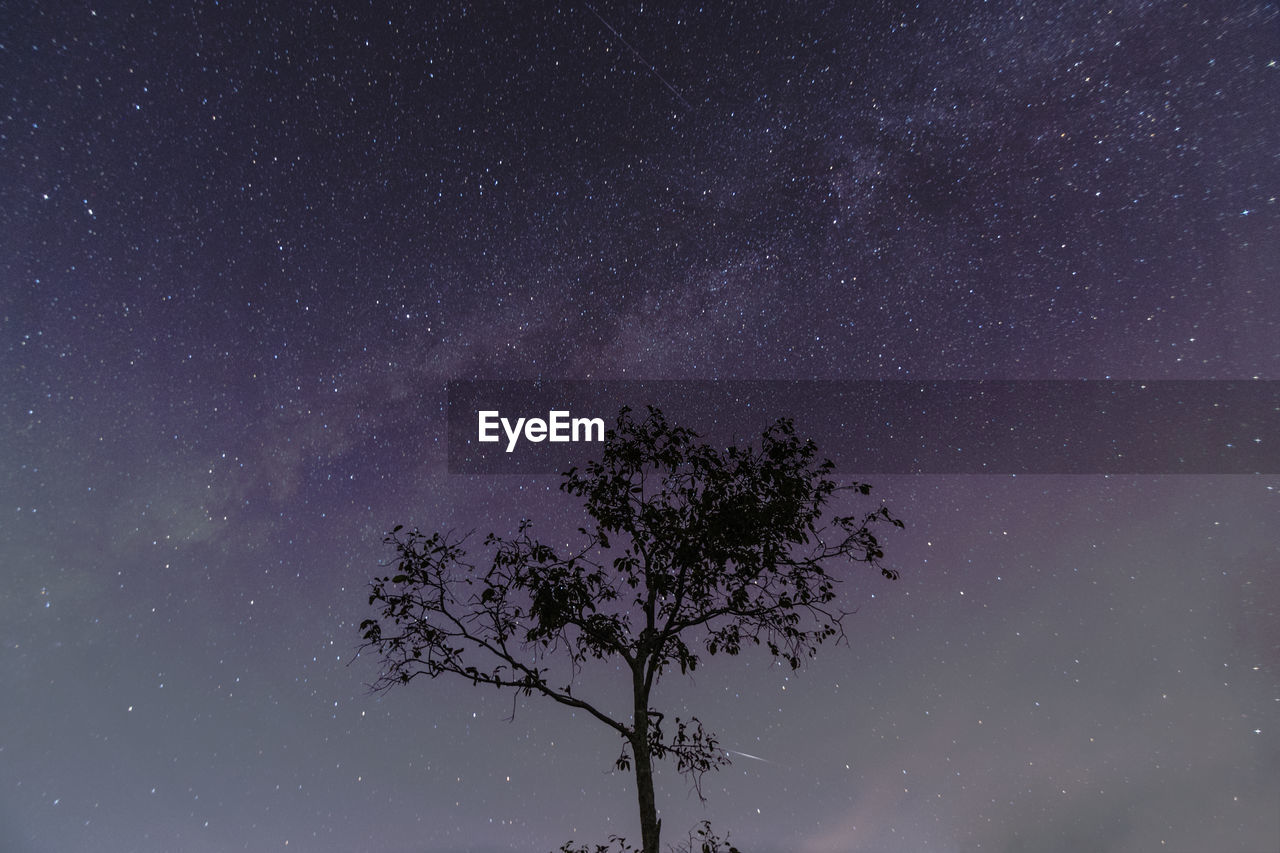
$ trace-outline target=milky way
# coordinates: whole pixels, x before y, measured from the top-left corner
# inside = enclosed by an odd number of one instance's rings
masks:
[[[1275,5],[1240,3],[639,4],[344,4],[304,8],[236,1],[168,7],[142,3],[9,7],[0,28],[0,404],[0,679],[0,849],[18,851],[532,851],[638,833],[634,791],[608,729],[562,708],[442,680],[371,695],[374,662],[354,656],[385,529],[398,524],[507,533],[526,515],[549,537],[570,536],[581,518],[552,475],[449,474],[445,383],[479,379],[915,380],[1002,379],[1274,380],[1280,378],[1278,24]],[[859,576],[844,585],[850,638],[795,674],[761,654],[711,661],[691,680],[668,676],[656,700],[675,713],[697,713],[735,760],[704,783],[705,807],[671,768],[657,778],[666,841],[676,841],[704,817],[750,852],[1280,850],[1279,480],[1272,474],[883,474],[872,492],[908,524],[884,542],[899,582]],[[582,674],[604,702],[620,701],[626,686],[610,664]]]

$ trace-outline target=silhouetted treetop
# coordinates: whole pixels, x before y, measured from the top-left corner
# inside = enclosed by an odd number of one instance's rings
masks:
[[[620,734],[626,745],[616,767],[636,770],[644,853],[657,851],[659,827],[653,797],[652,760],[671,757],[700,793],[701,773],[728,763],[728,756],[696,718],[671,720],[648,704],[654,684],[671,666],[691,672],[705,655],[737,654],[747,645],[760,645],[795,669],[827,640],[843,637],[845,611],[836,606],[836,586],[847,566],[865,562],[893,580],[898,572],[879,564],[884,552],[871,527],[879,523],[903,526],[883,505],[858,515],[825,515],[829,503],[839,491],[868,496],[871,487],[861,483],[838,484],[831,461],[820,460],[814,443],[797,437],[792,420],[780,419],[762,433],[758,446],[714,448],[691,430],[669,423],[659,409],[650,406],[643,420],[624,407],[606,436],[601,458],[564,473],[560,489],[582,500],[588,520],[577,548],[561,550],[534,539],[528,519],[510,537],[485,536],[486,563],[469,560],[465,536],[393,529],[385,541],[395,550],[395,573],[373,579],[369,601],[380,615],[361,624],[365,648],[376,651],[383,666],[373,688],[385,689],[420,676],[452,675],[529,695],[538,694],[587,712]],[[633,702],[629,714],[615,714],[581,694],[578,673],[589,659],[620,659],[629,669]]]

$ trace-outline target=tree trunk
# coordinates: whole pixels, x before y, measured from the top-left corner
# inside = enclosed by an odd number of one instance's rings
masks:
[[[634,730],[631,743],[634,754],[636,779],[640,816],[643,853],[659,853],[660,821],[657,817],[653,782],[652,763],[649,746],[648,694],[644,687],[643,668],[633,673],[634,719]]]
[[[661,821],[657,819],[651,761],[647,746],[633,745],[636,761],[635,766],[641,825],[642,847],[643,853],[659,853],[659,835]]]

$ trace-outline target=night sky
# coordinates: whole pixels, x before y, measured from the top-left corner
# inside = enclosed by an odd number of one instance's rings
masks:
[[[395,524],[510,533],[525,515],[550,536],[581,522],[555,476],[449,474],[445,382],[478,379],[1280,379],[1280,8],[1269,2],[678,4],[302,4],[231,2],[0,3],[0,850],[9,851],[524,851],[639,834],[633,780],[611,769],[621,744],[604,726],[560,706],[442,680],[371,695],[375,661],[354,656],[385,531]],[[668,675],[655,700],[672,713],[696,713],[734,754],[732,767],[705,779],[706,807],[670,768],[657,777],[666,842],[707,818],[748,853],[1280,850],[1280,476],[1274,475],[878,475],[864,509],[883,501],[908,525],[884,540],[897,583],[863,572],[842,587],[850,638],[795,674],[759,653],[705,662],[694,680]],[[619,672],[604,665],[581,678],[606,703],[623,701]]]

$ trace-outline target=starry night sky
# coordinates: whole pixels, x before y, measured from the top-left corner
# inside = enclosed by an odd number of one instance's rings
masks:
[[[1266,2],[679,4],[298,4],[0,3],[0,753],[0,849],[7,851],[514,851],[639,834],[633,784],[610,768],[620,743],[604,726],[546,702],[511,697],[441,680],[371,696],[374,662],[354,655],[384,532],[394,524],[509,532],[525,514],[550,534],[580,523],[554,477],[448,474],[444,383],[458,379],[1279,379],[1280,9]],[[659,706],[697,715],[742,757],[707,781],[705,809],[671,770],[657,778],[666,842],[706,817],[748,852],[1280,850],[1280,479],[1267,475],[881,476],[872,492],[908,524],[885,541],[896,584],[866,573],[844,586],[850,639],[796,674],[749,653],[662,682]],[[614,668],[583,673],[605,703],[622,696]]]

